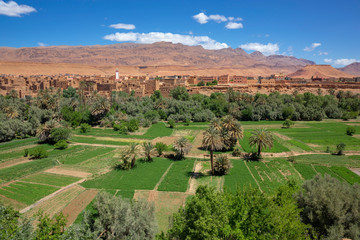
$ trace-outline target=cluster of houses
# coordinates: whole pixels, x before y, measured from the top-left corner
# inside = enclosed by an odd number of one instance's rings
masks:
[[[140,97],[152,95],[155,90],[159,90],[164,97],[168,97],[172,89],[178,86],[183,86],[187,88],[190,93],[197,93],[202,92],[200,87],[210,85],[214,88],[224,89],[230,87],[255,87],[294,84],[307,84],[312,82],[319,81],[319,79],[292,79],[282,74],[278,74],[267,77],[254,77],[222,75],[223,76],[162,76],[120,76],[117,71],[115,75],[109,76],[91,75],[93,76],[71,75],[67,74],[63,75],[48,76],[42,75],[25,76],[5,75],[0,75],[0,95],[8,95],[14,89],[22,99],[26,96],[35,97],[39,90],[43,90],[52,88],[57,89],[66,89],[70,86],[78,90],[81,86],[81,82],[89,83],[84,92],[88,94],[95,91],[104,96],[109,97],[112,91],[121,91],[133,94]],[[360,79],[350,79],[350,81],[360,81]],[[348,80],[342,78],[343,82]],[[338,83],[342,79],[337,79]]]

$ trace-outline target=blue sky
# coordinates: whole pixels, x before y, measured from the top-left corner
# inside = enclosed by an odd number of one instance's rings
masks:
[[[259,50],[266,54],[283,54],[312,60],[319,64],[329,63],[337,67],[348,64],[354,61],[360,61],[360,0],[354,0],[242,0],[208,1],[170,0],[165,1],[115,0],[20,0],[11,1],[0,0],[0,46],[17,47],[29,47],[43,45],[47,46],[58,45],[102,45],[120,42],[130,42],[149,43],[162,40],[192,45],[200,44],[209,49],[217,49],[227,47],[237,48],[241,47],[249,53],[255,50]]]

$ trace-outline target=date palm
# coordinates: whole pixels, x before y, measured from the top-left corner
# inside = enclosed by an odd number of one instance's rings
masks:
[[[177,155],[180,159],[184,157],[185,153],[186,154],[190,151],[192,146],[191,145],[189,141],[189,140],[184,137],[182,137],[178,139],[173,143],[173,146],[177,154]]]
[[[152,161],[152,156],[154,155],[155,151],[155,149],[152,143],[150,142],[144,142],[142,147],[143,147],[144,160],[148,162]]]
[[[131,143],[128,147],[125,152],[127,156],[131,159],[131,167],[132,169],[135,165],[136,159],[137,157],[140,153],[140,149],[138,144],[136,143]]]
[[[222,126],[223,135],[225,144],[228,148],[232,148],[236,145],[237,141],[239,138],[243,138],[243,130],[241,125],[233,116],[229,115],[228,115],[223,118],[221,126]]]
[[[210,123],[210,127],[215,129],[216,130],[220,132],[222,131],[222,127],[221,120],[219,118],[215,118],[213,119],[212,119]]]
[[[273,137],[271,133],[267,130],[263,128],[261,129],[257,129],[253,131],[251,137],[250,135],[249,142],[250,146],[252,146],[256,145],[258,149],[257,155],[258,153],[258,158],[261,158],[261,151],[264,149],[268,148],[272,148],[273,144]]]
[[[220,131],[215,128],[211,127],[204,132],[202,146],[206,148],[206,149],[210,151],[211,170],[213,175],[214,175],[214,164],[213,153],[215,150],[219,150],[223,147],[223,143]]]
[[[17,118],[19,115],[19,113],[16,107],[14,106],[8,106],[4,108],[4,110],[6,114],[7,117],[11,119]]]

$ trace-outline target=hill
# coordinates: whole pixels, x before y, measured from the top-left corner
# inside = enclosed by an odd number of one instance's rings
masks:
[[[312,77],[330,78],[349,77],[353,77],[353,75],[346,73],[336,69],[329,65],[309,65],[289,75],[290,77],[295,78],[304,78],[309,79]]]
[[[355,75],[356,76],[360,76],[360,62],[356,62],[351,64],[350,64],[342,68],[340,68],[338,69],[349,74]]]
[[[0,59],[4,62],[56,63],[77,64],[100,67],[115,67],[130,66],[142,69],[146,67],[153,67],[176,66],[177,71],[188,72],[189,69],[211,74],[213,73],[207,69],[226,69],[237,72],[253,72],[254,74],[263,73],[272,73],[281,72],[288,73],[293,72],[307,65],[314,64],[314,62],[307,60],[293,57],[278,55],[264,56],[260,53],[247,54],[243,49],[239,48],[234,49],[230,48],[215,50],[207,50],[200,46],[188,46],[180,44],[174,44],[166,42],[157,42],[159,43],[147,44],[123,43],[119,44],[86,46],[58,46],[42,47],[14,48],[4,47],[0,48]],[[168,71],[173,72],[170,68]]]

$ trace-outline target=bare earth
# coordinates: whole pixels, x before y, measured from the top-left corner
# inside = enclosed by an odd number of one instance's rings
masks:
[[[60,166],[57,166],[50,169],[45,170],[44,172],[58,174],[73,176],[83,178],[89,177],[92,174],[85,172],[73,170],[65,169]]]

